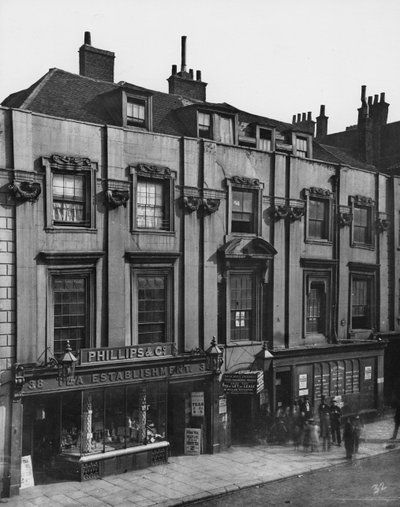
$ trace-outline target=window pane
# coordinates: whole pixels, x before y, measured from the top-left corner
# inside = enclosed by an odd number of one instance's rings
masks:
[[[251,339],[252,316],[254,311],[253,278],[251,274],[243,274],[239,275],[231,275],[231,341],[242,340],[247,340]]]
[[[53,277],[53,298],[54,302],[53,309],[54,341],[54,354],[62,354],[64,351],[68,339],[73,350],[76,351],[85,346],[88,307],[87,304],[87,279],[83,278],[75,278]]]
[[[321,239],[329,239],[329,222],[328,224],[329,216],[329,201],[325,200],[320,200],[311,198],[309,199],[308,214],[309,212],[308,221],[308,233],[309,237]]]
[[[137,279],[138,293],[138,327],[139,343],[149,343],[162,342],[166,341],[166,276],[144,276],[140,275]]]
[[[254,192],[249,191],[232,190],[232,232],[242,232],[249,233],[254,232]]]
[[[307,296],[306,333],[324,333],[325,321],[325,290],[323,284],[312,282]]]
[[[233,144],[233,119],[228,117],[221,116],[219,117],[220,133],[220,139],[222,143],[231,144]]]
[[[145,101],[128,99],[127,106],[127,120],[128,124],[132,125],[143,126],[145,123],[146,105]]]
[[[60,174],[54,173],[53,176],[53,222],[64,223],[80,224],[84,223],[86,219],[85,182],[87,176],[83,175]]]
[[[354,278],[352,284],[352,328],[357,329],[369,329],[371,326],[371,280],[366,278]]]
[[[162,182],[144,181],[138,181],[137,190],[137,225],[139,228],[162,229],[168,229],[169,224],[165,216],[165,202],[164,185]]]
[[[354,207],[353,229],[354,235],[354,241],[358,243],[367,244],[371,244],[371,212],[370,208],[364,208]]]

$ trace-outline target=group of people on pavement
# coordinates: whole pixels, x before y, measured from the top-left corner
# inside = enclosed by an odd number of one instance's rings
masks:
[[[297,451],[301,445],[304,451],[319,451],[321,443],[324,451],[329,451],[332,445],[341,446],[343,440],[346,453],[346,457],[350,459],[354,453],[358,453],[360,440],[363,434],[364,428],[358,415],[343,418],[341,409],[334,398],[329,405],[324,395],[318,407],[318,411],[316,415],[308,397],[304,397],[289,407],[279,407],[274,417],[269,413],[267,417],[266,440],[272,443],[285,444],[291,441]],[[318,414],[318,420],[315,419]]]

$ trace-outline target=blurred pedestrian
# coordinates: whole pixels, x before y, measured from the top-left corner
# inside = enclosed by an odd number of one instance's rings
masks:
[[[354,453],[358,453],[359,449],[359,446],[363,432],[363,425],[360,419],[360,415],[356,415],[353,422],[354,434]]]
[[[308,453],[311,443],[311,426],[309,420],[306,420],[304,423],[302,436],[303,446],[303,450]]]
[[[341,430],[340,432],[341,424],[341,420],[342,412],[340,408],[337,404],[336,400],[333,399],[331,404],[330,411],[330,420],[331,426],[332,440],[333,444],[340,446],[341,444]]]
[[[350,417],[347,417],[346,420],[344,427],[343,433],[343,437],[346,453],[346,457],[347,459],[351,459],[354,451],[354,428],[352,423]]]
[[[314,452],[319,450],[319,427],[315,420],[311,419],[309,422],[310,426],[310,439],[311,451]]]
[[[393,436],[389,439],[391,440],[395,440],[397,437],[398,432],[400,425],[400,404],[398,405],[397,405],[394,417],[394,421],[395,425],[394,427]]]

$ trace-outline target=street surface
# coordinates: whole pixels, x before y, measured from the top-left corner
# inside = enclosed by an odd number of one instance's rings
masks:
[[[257,487],[253,487],[215,499],[196,503],[196,506],[219,507],[238,507],[249,506],[253,507],[282,506],[306,507],[367,506],[400,507],[400,449],[392,452],[360,460],[353,460],[340,465],[270,483]]]

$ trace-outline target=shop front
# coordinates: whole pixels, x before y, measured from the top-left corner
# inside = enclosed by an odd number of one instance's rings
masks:
[[[13,427],[20,438],[13,451],[13,471],[12,484],[15,488],[20,482],[18,470],[22,457],[28,456],[32,464],[35,483],[68,478],[82,480],[101,477],[167,462],[169,454],[184,454],[185,430],[193,427],[200,431],[203,452],[210,447],[211,432],[209,427],[211,418],[206,402],[210,400],[212,385],[210,373],[206,369],[205,357],[201,355],[174,355],[172,347],[157,348],[157,343],[147,347],[147,355],[138,347],[81,351],[79,362],[73,372],[65,375],[57,365],[44,367],[25,365],[19,368],[19,375],[13,403]]]
[[[373,341],[354,342],[332,345],[317,349],[275,350],[272,373],[272,398],[275,411],[280,408],[285,409],[307,398],[316,411],[323,395],[327,400],[336,399],[342,408],[343,415],[366,414],[374,415],[382,410],[384,399],[383,395],[384,381],[384,354],[386,343]]]

